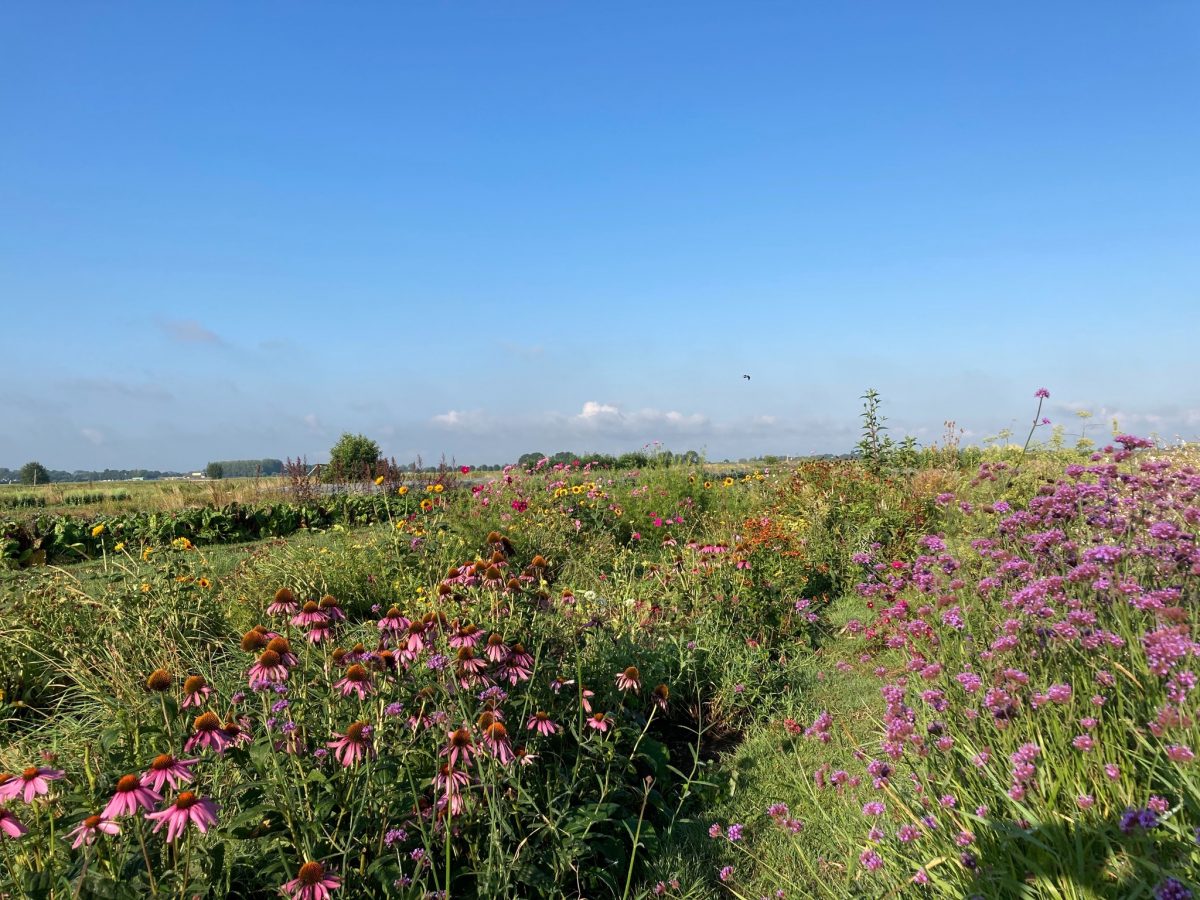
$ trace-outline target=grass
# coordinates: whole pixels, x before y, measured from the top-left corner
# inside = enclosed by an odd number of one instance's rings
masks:
[[[76,566],[0,573],[0,668],[8,714],[0,740],[0,769],[16,772],[47,753],[66,774],[44,802],[6,805],[30,825],[5,882],[13,894],[55,891],[227,892],[250,879],[263,896],[294,878],[303,860],[319,860],[341,879],[343,895],[582,896],[762,897],[891,896],[908,892],[917,866],[931,878],[926,895],[1143,896],[1170,875],[1186,878],[1186,831],[1198,812],[1146,726],[1161,702],[1161,685],[1138,654],[1114,658],[1140,686],[1113,699],[1100,726],[1125,774],[1108,794],[1087,783],[1096,774],[1071,746],[1074,726],[1057,700],[1008,730],[990,731],[952,678],[964,663],[1006,683],[941,614],[953,606],[988,641],[1004,618],[968,588],[989,571],[971,548],[1014,511],[1040,508],[1086,457],[1069,453],[1017,454],[1012,448],[983,455],[984,468],[964,470],[943,455],[906,470],[875,474],[850,461],[819,461],[745,472],[728,485],[700,467],[628,472],[538,471],[417,495],[431,504],[387,523],[234,546],[136,548]],[[198,748],[195,789],[220,805],[219,826],[178,846],[154,835],[143,850],[131,826],[88,857],[51,840],[109,799],[116,778],[199,734],[178,693],[185,674],[202,674],[215,693],[207,703],[248,742],[218,754]],[[282,586],[303,600],[332,596],[347,618],[330,642],[309,644],[300,629],[265,609]],[[287,667],[285,705],[247,689],[247,669],[263,652],[256,626],[287,634],[299,658]],[[1057,768],[1040,768],[1024,831],[1005,797],[1010,751],[1032,738]],[[1084,699],[1094,659],[1070,656],[1042,664],[1037,650],[1011,665],[1040,689],[1068,679]],[[450,731],[465,728],[481,755],[461,787],[438,787]],[[926,751],[933,735],[953,736],[962,750],[901,753],[879,785],[872,774],[898,722]],[[357,721],[372,726],[377,757],[344,768],[323,750]],[[1152,835],[1121,836],[1110,817],[1161,793],[1170,809]],[[933,566],[938,598],[912,633],[889,630],[923,602],[924,569],[942,552],[963,570],[962,584]],[[463,621],[475,622],[503,648],[494,660],[446,643]],[[945,793],[961,798],[910,847],[895,836]],[[954,700],[935,716],[938,694],[909,693],[903,706],[884,707],[880,692],[920,681]],[[994,783],[981,779],[962,754],[988,743],[996,749]],[[393,607],[415,623],[416,645],[376,624]],[[355,653],[375,694],[343,696]],[[1139,648],[1151,628],[1122,613],[1125,647]],[[1109,817],[1076,815],[1074,796],[1091,789]],[[464,658],[504,689],[502,698],[465,679]],[[146,691],[146,677],[157,667],[174,674],[167,696]],[[531,733],[525,722],[539,709],[555,722],[555,734]],[[530,677],[505,669],[509,655],[528,651]],[[1191,723],[1176,726],[1171,741],[1200,745]],[[917,653],[910,636],[931,633],[939,643]],[[418,644],[405,666],[391,672],[386,661]],[[632,670],[639,687],[626,692],[613,677]],[[505,758],[519,747],[533,756],[529,767]],[[1054,574],[1056,562],[1032,555],[1027,562]],[[661,683],[670,695],[660,708],[650,690]],[[1012,552],[1029,554],[1027,541],[1005,539]],[[1176,453],[1169,463],[1179,471],[1195,460]],[[863,812],[877,798],[885,808],[876,819]],[[870,571],[896,584],[876,591]],[[1169,614],[1194,627],[1195,611]]]

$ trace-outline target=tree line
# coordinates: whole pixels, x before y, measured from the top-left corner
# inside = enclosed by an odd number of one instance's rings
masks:
[[[0,466],[0,483],[18,483],[26,485],[34,485],[55,482],[75,483],[99,481],[118,481],[139,478],[146,480],[151,480],[183,474],[177,472],[156,470],[134,469],[79,470],[71,471],[49,469],[37,461],[32,461],[15,470]]]
[[[273,476],[282,474],[284,467],[283,460],[264,457],[263,459],[236,460],[213,461],[207,464],[205,471],[206,477],[213,479],[242,477]]]

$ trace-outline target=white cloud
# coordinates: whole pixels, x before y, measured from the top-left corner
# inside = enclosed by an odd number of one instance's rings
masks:
[[[85,427],[80,430],[81,435],[87,440],[94,445],[101,445],[105,439],[103,432],[93,428]]]
[[[315,413],[308,413],[303,417],[303,421],[311,433],[320,433],[323,431],[323,427],[318,417]]]
[[[602,417],[613,417],[620,418],[621,414],[618,408],[612,405],[600,403],[595,401],[586,401],[583,405],[581,412],[575,417],[582,420],[587,420],[596,419]]]
[[[463,414],[456,410],[451,410],[445,413],[434,415],[432,421],[437,424],[447,427],[456,427],[464,424],[465,418]]]

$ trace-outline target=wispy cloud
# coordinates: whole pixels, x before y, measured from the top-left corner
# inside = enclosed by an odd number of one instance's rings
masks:
[[[173,399],[173,395],[164,388],[156,384],[146,383],[141,384],[125,382],[107,378],[89,377],[81,377],[59,381],[55,387],[69,394],[86,394],[137,400],[168,402]]]
[[[97,429],[87,427],[80,429],[80,434],[87,440],[94,445],[98,446],[104,443],[105,439],[104,433]]]
[[[163,319],[158,321],[158,326],[170,339],[180,343],[197,344],[222,345],[224,341],[218,334],[204,326],[194,319]]]
[[[521,359],[537,359],[543,357],[545,353],[544,347],[540,345],[527,345],[509,341],[503,341],[500,345],[505,351]]]

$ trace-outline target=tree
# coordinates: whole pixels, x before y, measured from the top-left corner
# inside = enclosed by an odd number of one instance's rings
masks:
[[[208,479],[222,479],[224,476],[224,470],[222,464],[219,462],[210,462],[206,467],[205,474]]]
[[[49,483],[50,477],[48,470],[39,462],[35,461],[30,461],[21,468],[19,474],[19,482],[24,485],[33,485]]]
[[[331,478],[354,480],[364,479],[372,477],[380,459],[380,450],[377,443],[361,434],[352,435],[345,432],[330,451],[330,463],[326,470]]]

